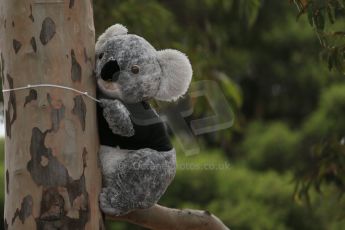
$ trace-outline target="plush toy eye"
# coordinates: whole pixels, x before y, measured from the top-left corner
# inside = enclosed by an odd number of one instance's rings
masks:
[[[101,55],[100,53],[98,58],[101,59],[103,58],[104,54],[105,53],[101,53]]]
[[[139,66],[137,65],[133,65],[131,68],[131,72],[135,74],[138,74],[140,70]]]

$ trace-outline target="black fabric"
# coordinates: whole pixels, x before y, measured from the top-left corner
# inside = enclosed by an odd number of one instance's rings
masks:
[[[145,148],[149,148],[153,149],[157,151],[168,151],[173,148],[168,135],[166,129],[164,122],[160,120],[158,116],[154,111],[149,104],[145,102],[141,102],[140,105],[134,105],[135,109],[135,113],[139,113],[141,112],[146,114],[148,113],[156,122],[146,125],[139,125],[132,121],[135,133],[133,137],[124,137],[113,133],[109,127],[107,122],[103,116],[103,110],[98,104],[97,107],[98,127],[99,131],[100,143],[103,145],[111,146],[115,147],[118,146],[123,149],[127,149],[134,150]],[[124,104],[130,112],[132,116],[136,117],[136,114],[133,114],[133,108],[132,110],[133,104],[130,106]]]

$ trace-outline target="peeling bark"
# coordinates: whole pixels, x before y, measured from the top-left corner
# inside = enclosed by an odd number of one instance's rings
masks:
[[[72,111],[72,113],[78,116],[80,123],[82,127],[82,130],[85,131],[85,127],[86,113],[86,106],[82,96],[81,95],[74,97],[74,107]]]
[[[40,213],[40,218],[36,219],[36,223],[37,222],[60,220],[65,216],[64,205],[65,207],[65,202],[63,196],[59,194],[59,193],[56,187],[52,187],[44,190],[42,196],[41,206]]]
[[[32,12],[32,6],[30,3],[30,13],[29,17],[32,22],[34,22],[34,18]]]
[[[5,77],[4,72],[4,66],[5,62],[4,64],[3,54],[1,52],[0,55],[0,76],[2,81],[2,85],[4,85],[4,75]]]
[[[34,100],[37,100],[37,91],[33,89],[30,89],[29,95],[27,96],[26,96],[25,100],[24,107],[29,103]]]
[[[88,153],[85,147],[84,147],[82,156],[83,160],[83,168],[84,170],[87,166],[87,155]]]
[[[69,8],[73,8],[74,6],[74,0],[70,0],[69,3]]]
[[[37,51],[37,47],[35,37],[32,37],[30,41],[30,43],[32,47],[34,52],[36,53]]]
[[[12,224],[15,222],[16,218],[19,218],[22,223],[24,224],[26,219],[27,218],[32,214],[32,210],[33,202],[32,196],[28,195],[23,199],[23,200],[21,204],[21,208],[16,210],[16,211],[12,220]]]
[[[91,230],[103,228],[103,218],[99,210],[98,197],[101,187],[101,174],[98,165],[98,142],[96,118],[96,107],[93,101],[78,95],[74,92],[58,88],[50,88],[40,87],[4,93],[6,133],[5,146],[5,162],[6,182],[4,218],[5,229],[22,230],[32,229],[47,230],[57,229],[70,230]],[[37,1],[1,0],[0,5],[0,72],[3,82],[3,89],[9,89],[39,83],[63,85],[95,95],[95,85],[92,78],[94,63],[94,33],[91,1]],[[83,53],[87,53],[91,57],[85,63]],[[71,53],[71,59],[65,57]],[[6,29],[6,18],[9,24]]]
[[[38,128],[34,127],[32,131],[30,150],[31,160],[27,163],[27,168],[36,184],[40,186],[42,185],[47,187],[54,186],[66,186],[68,181],[68,174],[67,170],[52,154],[52,150],[46,147],[44,143],[46,135],[49,131],[41,132]],[[49,161],[47,166],[42,165],[41,161],[44,156]]]
[[[59,190],[55,188],[47,188],[43,193],[40,212],[41,214],[39,218],[36,218],[37,228],[39,230],[61,229],[80,230],[85,229],[85,225],[88,221],[90,214],[88,207],[83,207],[79,210],[77,214],[77,218],[74,216],[69,216],[68,217],[69,213],[65,211],[65,199]]]
[[[53,131],[57,131],[59,129],[60,123],[65,117],[65,107],[62,101],[60,100],[55,101],[55,103],[52,103],[52,100],[50,95],[48,92],[47,97],[47,99],[49,104],[51,108],[51,113],[52,129]]]
[[[6,121],[7,121],[5,126],[6,128],[6,134],[10,139],[11,137],[12,130],[11,128],[17,117],[16,98],[16,96],[14,92],[12,90],[9,94],[9,98],[7,108],[5,111],[5,117]],[[11,89],[13,88],[13,79],[8,73],[7,76],[8,87]]]
[[[45,18],[42,24],[42,26],[40,34],[40,39],[42,44],[44,45],[48,44],[48,43],[54,36],[56,32],[55,26],[55,22],[49,17],[48,17],[46,18]]]
[[[71,68],[71,75],[72,81],[81,81],[81,67],[76,58],[74,50],[72,48],[71,53],[71,57],[72,61]]]
[[[13,39],[13,48],[16,54],[18,53],[22,45],[21,42],[17,41],[19,40]]]

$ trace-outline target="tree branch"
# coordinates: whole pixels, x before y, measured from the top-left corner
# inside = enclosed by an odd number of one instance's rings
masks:
[[[155,230],[229,230],[229,228],[224,225],[218,218],[207,211],[183,209],[183,210],[169,208],[159,205],[155,205],[149,209],[137,210],[132,212],[126,215],[122,216],[108,216],[108,219],[124,221],[128,222],[148,228]]]

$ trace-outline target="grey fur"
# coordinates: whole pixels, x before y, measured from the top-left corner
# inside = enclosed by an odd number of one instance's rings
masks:
[[[157,57],[157,52],[146,40],[136,35],[129,34],[131,35],[120,35],[114,37],[103,45],[101,49],[97,51],[97,56],[103,54],[102,58],[97,60],[96,65],[96,74],[97,78],[100,78],[102,68],[109,60],[117,60],[121,70],[118,81],[114,83],[119,90],[115,92],[110,92],[100,87],[103,94],[120,99],[126,103],[136,103],[149,98],[153,98],[158,91],[162,75],[162,72]],[[138,74],[131,73],[131,67],[136,64],[140,69]]]
[[[126,214],[132,210],[149,208],[157,202],[163,194],[175,175],[176,167],[176,158],[174,149],[166,152],[158,152],[152,149],[128,150],[118,149],[107,146],[101,146],[101,157],[103,180],[104,187],[100,195],[100,207],[104,213],[117,216]]]
[[[118,100],[101,99],[100,102],[101,107],[103,107],[103,115],[113,133],[116,134],[129,137],[134,135],[134,131],[129,112],[128,111],[124,105]]]
[[[133,125],[131,121],[147,119],[145,114],[136,115],[130,104],[138,103],[157,96],[161,99],[168,101],[175,100],[186,92],[191,79],[192,71],[188,58],[182,52],[170,50],[156,51],[152,45],[143,38],[132,34],[127,34],[127,29],[121,25],[117,24],[108,29],[101,35],[96,44],[96,54],[97,58],[95,70],[98,88],[104,96],[111,99],[102,99],[103,114],[113,133],[125,136],[130,136],[134,134]],[[147,148],[136,150],[127,150],[105,146],[100,147],[100,158],[102,166],[103,180],[103,188],[99,198],[102,211],[109,215],[123,215],[133,210],[148,208],[157,203],[171,182],[176,172],[176,154],[174,149],[164,152],[160,152]],[[110,61],[116,61],[120,69],[120,72],[106,78],[106,80],[102,79],[102,68]],[[131,71],[133,66],[139,67],[139,72]],[[129,106],[131,114],[120,101]]]

